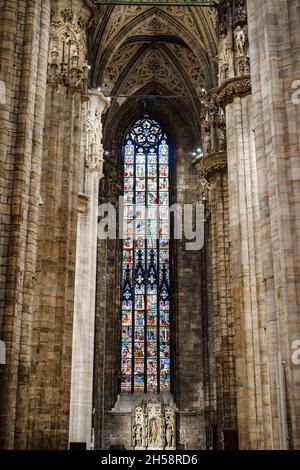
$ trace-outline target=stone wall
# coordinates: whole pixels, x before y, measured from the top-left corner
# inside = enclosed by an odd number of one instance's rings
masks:
[[[237,429],[236,388],[236,377],[234,340],[235,334],[232,303],[230,260],[229,221],[229,206],[228,183],[226,156],[220,163],[214,164],[212,157],[211,167],[209,160],[206,164],[209,168],[205,171],[210,184],[209,205],[211,246],[212,294],[212,321],[213,335],[211,339],[211,352],[214,359],[214,378],[216,385],[216,422],[219,429]]]
[[[76,226],[81,127],[81,109],[83,96],[86,100],[85,28],[93,13],[87,3],[80,0],[72,3],[72,10],[67,10],[63,0],[51,3],[47,0],[1,2],[0,48],[1,76],[6,88],[5,104],[1,98],[1,156],[4,160],[1,165],[1,256],[0,335],[6,344],[7,362],[1,377],[1,446],[8,448],[67,448],[73,303]],[[72,36],[73,48],[69,49],[68,67],[59,67],[66,59],[66,52]],[[53,7],[51,25],[49,6]],[[48,56],[49,42],[52,50]]]
[[[270,397],[268,393],[268,364],[266,354],[267,350],[265,326],[265,307],[263,294],[262,261],[260,249],[258,185],[255,146],[253,130],[254,126],[252,110],[252,99],[250,95],[244,98],[235,97],[232,103],[226,107],[229,199],[231,256],[233,307],[236,336],[235,337],[235,349],[237,380],[238,421],[241,447],[254,449],[267,448],[271,445],[270,414]]]
[[[41,184],[41,206],[39,220],[36,281],[34,288],[34,305],[32,329],[33,343],[29,400],[28,448],[51,448],[64,449],[68,447],[68,437],[71,379],[71,368],[76,250],[77,220],[81,139],[82,103],[87,100],[86,79],[87,70],[86,59],[86,27],[92,16],[91,10],[84,1],[76,0],[68,10],[64,1],[60,0],[53,5],[51,21],[45,121]]]
[[[201,267],[199,259],[199,252],[186,250],[186,240],[180,240],[175,243],[175,254],[173,262],[176,278],[174,287],[176,308],[175,319],[175,336],[176,340],[174,357],[175,363],[175,397],[177,406],[181,410],[203,411],[204,400],[203,391],[203,367],[202,318],[200,293],[201,289]],[[189,159],[189,135],[183,133],[180,137],[180,143],[176,149],[176,202],[182,206],[197,200],[197,181],[196,174]]]
[[[23,1],[0,1],[0,80],[4,81],[6,90],[5,103],[0,105],[0,121],[1,125],[0,142],[0,186],[1,190],[0,211],[0,336],[6,342],[7,362],[1,374],[1,399],[0,424],[1,431],[0,442],[2,448],[24,448],[27,444],[28,396],[28,386],[30,381],[32,328],[33,292],[36,276],[37,239],[40,196],[40,190],[46,84],[49,32],[50,12],[49,0]]]
[[[292,364],[292,342],[300,338],[300,324],[299,315],[300,299],[299,294],[300,284],[299,261],[300,233],[300,162],[299,155],[300,105],[292,100],[294,81],[300,79],[300,39],[299,35],[300,19],[299,0],[262,1],[250,0],[248,4],[250,49],[252,68],[252,81],[253,95],[250,113],[253,117],[253,122],[257,171],[257,196],[260,214],[260,253],[262,268],[262,276],[265,299],[265,322],[263,326],[267,337],[267,355],[269,366],[270,388],[265,390],[265,395],[270,393],[273,441],[273,448],[300,448],[300,367]],[[286,423],[284,429],[287,439],[282,441],[279,434],[278,407],[276,388],[275,353],[280,353],[285,370],[286,389],[285,400]]]

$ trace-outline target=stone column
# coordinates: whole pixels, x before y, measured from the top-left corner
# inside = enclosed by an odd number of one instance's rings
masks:
[[[41,164],[43,144],[43,137],[50,13],[50,0],[25,0],[21,2],[14,0],[5,0],[0,3],[0,175],[0,338],[6,345],[6,365],[2,367],[0,378],[0,446],[6,448],[24,448],[26,444],[26,433],[28,414],[28,385],[30,381],[32,325],[33,288],[35,277],[38,222],[40,194]]]
[[[234,346],[234,330],[232,304],[230,260],[228,183],[226,153],[208,156],[205,162],[206,170],[206,176],[210,185],[209,203],[210,211],[210,233],[212,244],[212,276],[213,288],[212,292],[213,298],[214,353],[216,381],[217,410],[217,425],[220,430],[237,430],[236,389]]]
[[[103,176],[102,124],[101,119],[103,113],[109,105],[108,99],[100,92],[93,90],[89,92],[86,139],[84,144],[85,148],[85,167],[82,192],[79,193],[78,208],[75,279],[75,294],[73,328],[72,367],[69,442],[86,442],[88,450],[91,440],[92,416],[94,343],[95,315],[96,283],[98,203],[99,197],[99,181]]]
[[[29,394],[28,448],[51,449],[66,449],[68,445],[69,412],[71,381],[71,362],[74,296],[76,243],[82,110],[82,103],[88,99],[87,87],[88,69],[86,58],[86,29],[92,16],[92,11],[87,2],[82,0],[71,1],[59,0],[52,3],[48,72],[48,86],[46,96],[46,108],[42,167],[36,279],[34,290],[33,346]]]
[[[238,422],[240,449],[259,449],[272,448],[271,419],[270,421],[271,405],[270,401],[265,320],[264,290],[262,270],[262,258],[260,232],[260,219],[258,181],[254,132],[255,125],[253,118],[248,46],[246,2],[242,0],[223,1],[219,8],[220,57],[224,57],[224,47],[226,37],[226,54],[229,64],[227,75],[221,72],[224,64],[220,63],[219,88],[217,92],[219,103],[224,107],[226,115],[227,140],[228,179],[230,218],[231,269],[235,340]]]
[[[265,326],[267,336],[274,448],[283,448],[300,449],[300,365],[293,358],[295,342],[300,340],[300,254],[299,250],[300,244],[300,110],[299,89],[300,69],[299,0],[264,1],[252,0],[248,2],[248,14],[252,83],[252,109],[257,171],[258,179],[258,202],[260,214],[260,234],[261,258],[265,297]],[[275,356],[280,352],[285,378],[285,390],[282,395],[285,402],[283,422],[280,426],[278,411],[278,398],[276,389]]]
[[[197,158],[195,164],[200,176],[198,197],[206,206],[207,237],[205,247],[207,257],[210,261],[209,269],[210,291],[207,308],[209,312],[210,335],[212,359],[210,377],[214,379],[210,385],[210,389],[216,387],[216,402],[210,405],[215,411],[210,410],[210,416],[208,424],[216,424],[220,432],[227,430],[237,430],[236,389],[234,347],[234,331],[232,305],[230,262],[229,219],[228,185],[226,143],[226,129],[224,112],[218,105],[215,89],[202,98],[203,110],[201,124],[203,148],[204,155]]]

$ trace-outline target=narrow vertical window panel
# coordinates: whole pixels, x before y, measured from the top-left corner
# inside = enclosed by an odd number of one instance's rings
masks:
[[[171,365],[170,336],[170,304],[169,300],[170,278],[169,233],[170,229],[169,212],[169,148],[167,137],[159,124],[147,115],[134,124],[126,136],[124,148],[123,184],[124,190],[124,206],[123,221],[125,237],[122,252],[121,349],[121,390],[134,392],[161,391],[170,390],[170,369]]]

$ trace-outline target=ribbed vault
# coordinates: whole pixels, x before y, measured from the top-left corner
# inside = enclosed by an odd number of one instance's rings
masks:
[[[100,87],[106,95],[112,97],[112,105],[106,117],[105,128],[110,128],[110,122],[120,112],[120,107],[128,100],[136,100],[136,96],[144,94],[143,90],[147,89],[149,94],[167,97],[170,101],[174,100],[174,106],[179,106],[181,112],[194,122],[198,124],[201,107],[201,92],[203,88],[209,89],[217,84],[216,63],[214,59],[217,55],[213,10],[206,8],[180,7],[110,6],[100,6],[98,20],[90,34],[90,63],[92,64],[91,83],[93,87]]]

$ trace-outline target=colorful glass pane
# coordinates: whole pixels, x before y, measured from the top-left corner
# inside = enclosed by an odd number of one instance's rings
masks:
[[[121,380],[123,391],[170,390],[170,314],[169,291],[170,274],[169,237],[170,226],[169,215],[169,147],[166,136],[159,124],[147,115],[134,124],[127,135],[124,150],[124,204],[123,221],[119,224],[123,229],[124,237],[122,255],[121,344],[122,349]]]
[[[132,365],[131,360],[126,359],[122,359],[121,373],[122,387],[123,389],[127,389],[130,390],[131,388],[131,375]]]
[[[149,343],[148,341],[147,350],[147,356],[148,358],[153,357],[157,357],[157,343]]]
[[[125,192],[129,191],[133,191],[134,187],[134,179],[132,178],[124,178],[124,190]]]
[[[161,343],[160,346],[160,357],[165,358],[169,358],[170,353],[169,348],[169,344],[167,344]]]
[[[160,192],[159,197],[159,202],[160,206],[169,206],[169,194],[166,192]]]
[[[134,202],[134,193],[132,192],[127,191],[124,195],[124,205],[132,205]]]
[[[151,391],[153,390],[153,391],[157,389],[157,375],[147,375],[147,389]]]
[[[122,343],[122,357],[125,358],[131,358],[132,356],[132,351],[131,344],[127,343]]]
[[[156,375],[157,373],[157,359],[155,358],[149,358],[151,359],[147,359],[147,373],[151,375]]]
[[[141,311],[137,311],[135,315],[135,325],[139,327],[143,327],[145,323],[145,312]]]
[[[132,324],[132,312],[129,310],[125,310],[123,311],[122,312],[122,325],[127,326],[128,324],[128,326]]]

